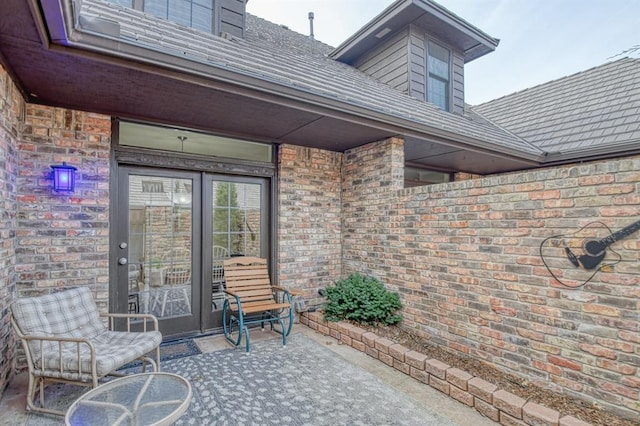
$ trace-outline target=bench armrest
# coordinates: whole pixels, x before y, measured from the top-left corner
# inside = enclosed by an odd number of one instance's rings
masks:
[[[38,369],[43,372],[46,370],[45,365],[45,355],[50,354],[50,352],[45,351],[42,344],[46,341],[57,343],[58,357],[60,361],[59,369],[60,373],[64,373],[63,359],[62,355],[63,351],[63,345],[68,344],[76,344],[76,350],[77,358],[80,359],[81,348],[86,345],[89,351],[91,371],[83,371],[80,367],[80,362],[78,362],[78,370],[81,375],[83,373],[92,375],[92,377],[96,377],[96,352],[93,344],[88,338],[39,335],[24,335],[20,334],[19,337],[23,342],[23,346],[28,359],[29,368],[33,370]],[[34,355],[29,346],[30,342],[39,342],[39,351],[40,355],[38,360],[33,359]],[[35,366],[39,361],[39,367]]]
[[[93,349],[93,345],[90,340],[86,338],[76,337],[50,336],[52,335],[36,335],[33,334],[29,335],[22,335],[18,337],[27,341],[48,341],[64,343],[84,343],[88,344]]]
[[[135,314],[113,313],[100,314],[100,316],[109,319],[109,330],[114,330],[115,322],[116,319],[127,319],[127,324],[126,331],[131,332],[131,325],[132,321],[137,320],[143,320],[143,332],[150,331],[158,331],[159,327],[157,318],[153,315],[149,314]],[[148,323],[152,324],[154,328],[148,327]]]
[[[305,294],[301,291],[292,289],[288,289],[280,286],[272,286],[273,289],[279,291],[286,292],[290,294],[295,297],[304,295]]]

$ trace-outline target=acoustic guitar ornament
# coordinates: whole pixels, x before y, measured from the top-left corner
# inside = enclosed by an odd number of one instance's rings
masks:
[[[640,220],[613,233],[604,223],[598,221],[590,223],[573,233],[552,236],[545,239],[540,246],[540,252],[543,262],[553,277],[564,286],[576,288],[588,283],[598,271],[611,271],[614,265],[621,261],[621,256],[609,247],[614,243],[632,234],[640,229]]]

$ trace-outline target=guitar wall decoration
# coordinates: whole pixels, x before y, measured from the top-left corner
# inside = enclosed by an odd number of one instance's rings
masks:
[[[540,246],[540,254],[545,266],[553,277],[564,286],[575,288],[579,287],[587,283],[595,276],[598,271],[611,271],[614,265],[621,261],[621,256],[610,247],[614,243],[632,234],[640,229],[640,220],[639,220],[613,233],[604,223],[598,221],[592,222],[572,233],[552,236],[545,239]]]

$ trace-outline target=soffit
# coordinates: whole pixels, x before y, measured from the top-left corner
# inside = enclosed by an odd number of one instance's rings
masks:
[[[488,169],[493,171],[490,173],[498,173],[524,169],[531,167],[526,162],[516,159],[499,158],[484,152],[461,149],[441,144],[436,141],[431,141],[406,137],[404,146],[405,162],[413,166],[447,172],[465,171],[465,172],[484,175]]]

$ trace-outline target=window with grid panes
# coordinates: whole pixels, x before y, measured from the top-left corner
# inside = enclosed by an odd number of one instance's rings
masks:
[[[427,43],[427,69],[428,73],[427,80],[427,101],[434,104],[443,110],[449,111],[450,75],[450,61],[451,55],[448,49],[430,40]]]
[[[211,33],[213,32],[214,26],[214,10],[215,0],[109,0],[110,2],[124,7],[138,9],[155,16],[175,23]]]

